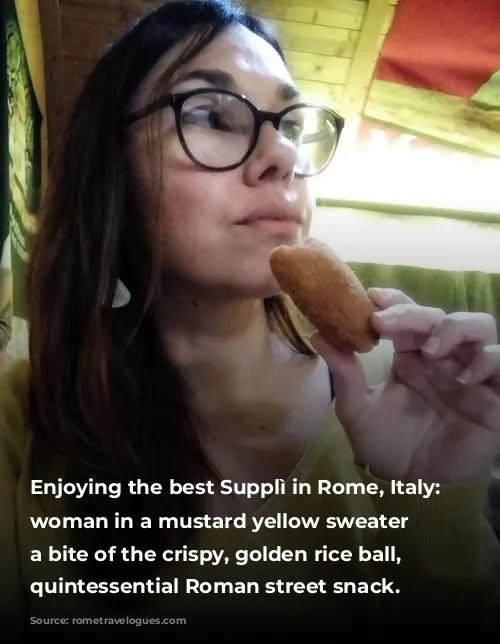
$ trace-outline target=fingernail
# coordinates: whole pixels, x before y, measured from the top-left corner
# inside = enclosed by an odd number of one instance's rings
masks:
[[[388,300],[389,296],[387,292],[383,289],[379,287],[371,287],[368,289],[368,293],[374,295],[379,299],[383,301]]]
[[[466,385],[465,384],[469,383],[472,378],[472,371],[469,369],[465,369],[456,379],[458,383]]]
[[[424,346],[422,347],[422,351],[430,355],[436,354],[439,349],[441,344],[441,343],[439,339],[437,338],[430,338]]]

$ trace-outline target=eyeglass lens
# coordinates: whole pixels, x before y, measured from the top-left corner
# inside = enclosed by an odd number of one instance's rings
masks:
[[[254,116],[249,106],[243,101],[231,95],[208,91],[189,98],[184,102],[180,117],[183,138],[190,153],[199,163],[215,169],[229,167],[238,163],[243,159],[249,150],[254,137]],[[280,124],[279,133],[297,147],[297,161],[295,171],[300,174],[311,175],[320,172],[329,162],[337,144],[338,136],[336,124],[332,114],[320,107],[308,106],[293,109],[284,116]]]

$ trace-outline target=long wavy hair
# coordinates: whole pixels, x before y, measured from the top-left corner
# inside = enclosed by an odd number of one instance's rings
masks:
[[[129,181],[122,121],[136,89],[161,56],[177,44],[183,49],[161,82],[200,52],[230,25],[241,24],[270,43],[283,58],[282,49],[264,23],[227,0],[174,0],[161,4],[134,22],[117,41],[111,44],[94,67],[72,109],[57,161],[54,167],[31,257],[28,276],[30,384],[30,413],[35,435],[33,469],[48,480],[54,458],[64,464],[64,481],[122,482],[122,497],[113,500],[104,495],[69,497],[65,511],[70,516],[109,517],[109,530],[73,530],[73,543],[88,550],[133,544],[143,550],[180,546],[190,540],[190,531],[155,530],[155,516],[193,516],[200,512],[201,497],[168,495],[169,479],[193,483],[214,475],[194,430],[194,421],[183,377],[166,354],[152,310],[161,279],[161,249],[148,238]],[[296,324],[292,311],[281,295],[264,300],[269,320],[301,354],[313,355]],[[128,480],[162,483],[163,495],[128,495]],[[123,279],[133,296],[129,306],[113,310],[111,303],[118,278]],[[108,564],[109,577],[131,579],[130,564],[115,563]],[[115,512],[133,519],[134,529],[113,529]],[[152,529],[140,529],[140,517],[152,517]],[[158,564],[136,564],[138,576]],[[106,568],[101,562],[92,575],[102,579]]]

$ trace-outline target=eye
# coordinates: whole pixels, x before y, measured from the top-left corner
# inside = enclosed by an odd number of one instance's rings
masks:
[[[199,105],[188,110],[184,110],[182,114],[182,124],[187,126],[194,125],[205,128],[226,131],[230,131],[233,129],[230,121],[224,111],[209,105]]]

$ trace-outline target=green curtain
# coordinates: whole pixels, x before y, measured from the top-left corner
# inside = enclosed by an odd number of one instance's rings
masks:
[[[394,266],[380,264],[352,262],[351,266],[366,287],[375,286],[387,287],[400,289],[420,304],[442,308],[447,314],[456,311],[487,312],[494,316],[500,325],[500,275],[476,271],[453,271],[396,265]]]

